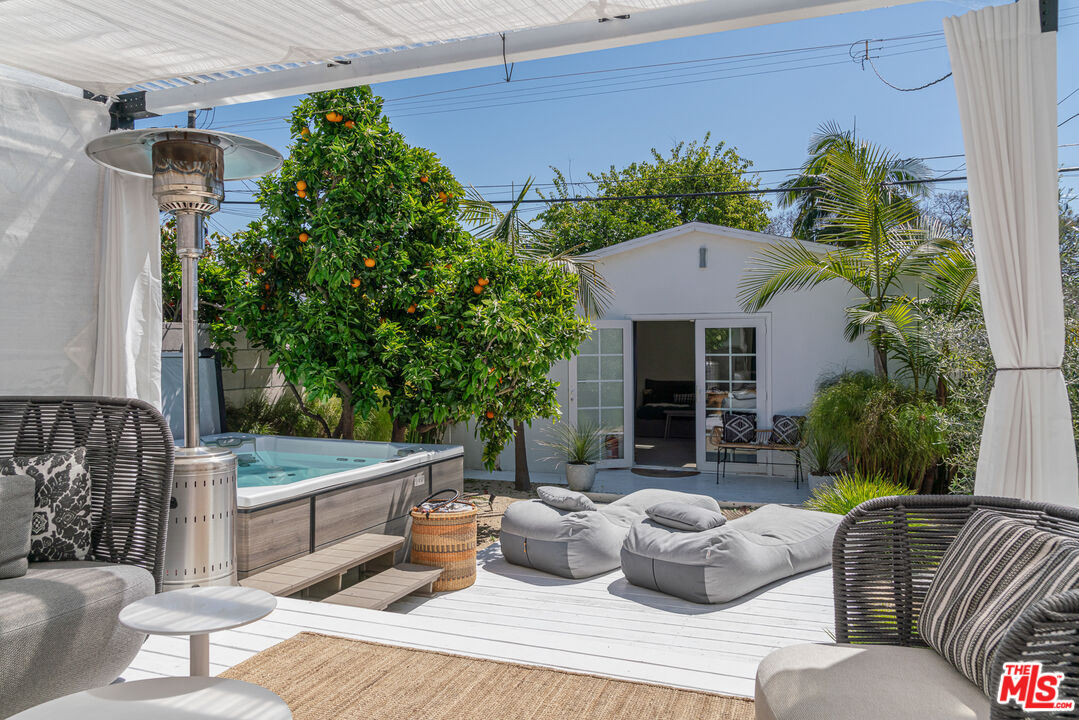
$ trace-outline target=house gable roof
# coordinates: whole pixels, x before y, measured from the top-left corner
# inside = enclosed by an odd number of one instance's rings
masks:
[[[583,257],[597,260],[666,241],[692,233],[701,233],[717,237],[744,240],[769,245],[773,245],[783,242],[795,242],[813,252],[823,254],[835,249],[833,246],[786,237],[700,222],[693,222],[639,237],[587,253]]]

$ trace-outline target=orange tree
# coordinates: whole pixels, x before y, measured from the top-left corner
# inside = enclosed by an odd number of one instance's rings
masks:
[[[354,416],[386,404],[393,422],[393,439],[403,441],[410,429],[424,434],[475,416],[489,464],[512,435],[511,420],[556,414],[554,383],[545,377],[552,363],[574,351],[585,331],[575,312],[574,278],[557,268],[522,261],[496,243],[474,240],[456,222],[461,187],[431,151],[409,146],[382,115],[380,99],[363,87],[314,94],[300,101],[292,114],[290,156],[278,173],[260,180],[257,198],[264,216],[236,237],[237,253],[229,257],[246,276],[228,298],[228,321],[245,329],[249,340],[267,350],[288,381],[304,387],[308,395],[342,398],[342,416],[336,428],[323,427],[333,437],[351,437]]]

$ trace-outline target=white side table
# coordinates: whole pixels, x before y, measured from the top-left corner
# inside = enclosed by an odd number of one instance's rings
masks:
[[[291,712],[282,699],[270,691],[257,685],[237,680],[203,677],[156,678],[155,679],[118,683],[65,696],[26,710],[14,716],[9,720],[293,720]]]
[[[275,597],[261,590],[236,586],[210,586],[169,591],[136,601],[123,608],[119,615],[119,622],[134,630],[150,634],[190,636],[190,676],[209,676],[209,633],[239,627],[263,618],[275,609],[277,602]]]

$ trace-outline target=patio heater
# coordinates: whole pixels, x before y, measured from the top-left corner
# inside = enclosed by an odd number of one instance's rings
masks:
[[[198,371],[198,262],[204,250],[204,218],[219,210],[224,194],[223,180],[254,178],[278,169],[283,161],[279,153],[265,144],[232,134],[196,129],[152,129],[120,131],[91,141],[85,149],[89,157],[100,164],[123,173],[152,178],[153,194],[161,210],[175,216],[177,249],[182,268],[184,446],[176,450],[173,492],[168,524],[164,578],[164,589],[236,583],[234,524],[236,509],[237,457],[227,448],[202,446],[200,439]]]

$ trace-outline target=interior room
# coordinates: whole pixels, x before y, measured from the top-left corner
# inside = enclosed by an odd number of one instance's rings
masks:
[[[636,348],[635,379],[635,457],[637,466],[648,466],[696,468],[694,433],[695,429],[694,364],[694,325],[692,321],[645,321],[635,323]]]

